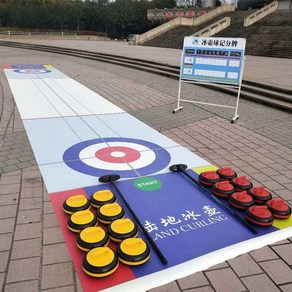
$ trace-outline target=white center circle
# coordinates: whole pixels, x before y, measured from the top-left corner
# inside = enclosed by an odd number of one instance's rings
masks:
[[[111,156],[116,157],[124,157],[127,155],[123,152],[119,151],[115,151],[111,153]]]

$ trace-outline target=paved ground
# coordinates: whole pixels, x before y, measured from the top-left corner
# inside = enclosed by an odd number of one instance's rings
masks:
[[[236,124],[229,124],[233,114],[232,110],[205,106],[185,105],[184,109],[174,115],[171,113],[176,104],[178,81],[130,69],[98,62],[46,53],[0,47],[2,63],[39,64],[52,64],[63,72],[107,98],[130,113],[214,164],[221,166],[231,165],[241,174],[247,175],[256,185],[263,184],[271,190],[274,197],[281,197],[292,204],[292,115],[281,111],[247,101],[241,101],[239,110],[240,118]],[[18,112],[14,105],[8,84],[1,71],[0,80],[2,91],[0,95],[0,132],[1,138],[0,151],[0,286],[5,291],[82,291],[66,248],[66,246],[33,155]],[[206,291],[292,291],[292,238],[288,239],[241,256],[201,272],[152,290],[150,292]],[[268,78],[275,84],[284,84],[291,88],[292,67],[290,61],[283,59],[253,58],[254,62],[246,67],[245,75],[251,76],[258,71],[257,79],[268,77],[262,73],[269,67],[274,76]],[[234,104],[234,97],[192,85],[184,85],[183,95],[199,99]],[[97,43],[101,50],[113,50],[117,48],[115,42]],[[174,60],[170,51],[156,51],[166,60]],[[142,48],[144,58],[153,58],[152,49]],[[121,43],[120,52],[126,53],[131,46]],[[84,48],[91,49],[94,42],[81,42]],[[70,42],[70,46],[80,47],[80,42]],[[134,54],[130,48],[129,54]],[[258,64],[256,69],[253,64]]]

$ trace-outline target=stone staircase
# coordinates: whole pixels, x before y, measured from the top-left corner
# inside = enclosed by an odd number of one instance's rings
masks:
[[[154,38],[148,41],[143,44],[145,46],[159,47],[170,48],[174,48],[178,49],[182,48],[182,47],[184,36],[188,36],[191,35],[197,31],[197,27],[195,26],[180,26],[170,30],[165,33]]]
[[[181,49],[183,46],[183,41],[185,36],[188,36],[193,34],[208,26],[217,21],[227,16],[231,18],[231,23],[239,23],[237,22],[243,23],[243,19],[252,12],[240,11],[235,11],[233,12],[226,12],[213,18],[210,20],[200,25],[194,26],[181,26],[174,28],[163,34],[158,36],[155,38],[143,44],[143,45],[147,46],[160,47],[172,48]]]
[[[238,37],[247,39],[246,54],[251,55],[288,58],[292,58],[292,10],[277,10],[259,21],[248,27],[243,27],[243,19],[254,11],[242,11],[226,12],[201,25],[190,27],[183,26],[177,27],[143,44],[149,46],[182,49],[184,36],[189,36],[220,19],[226,16],[231,17],[231,26],[215,35],[215,37]]]
[[[292,58],[292,12],[288,10],[278,10],[255,23],[249,27],[242,27],[240,23],[233,24],[225,30],[218,33],[215,37],[242,37],[247,39],[246,52],[247,55],[253,55],[275,57]]]

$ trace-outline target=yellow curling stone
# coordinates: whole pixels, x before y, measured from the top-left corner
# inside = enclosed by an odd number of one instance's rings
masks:
[[[97,225],[98,221],[97,220],[97,216],[93,214],[90,210],[85,210],[83,211],[79,211],[74,213],[69,217],[67,222],[67,226],[69,229],[70,230],[77,233],[84,229],[88,227],[92,227]]]
[[[128,265],[134,266],[144,264],[150,257],[150,251],[149,247],[145,241],[143,239],[139,238],[128,238],[119,243],[117,249],[117,253],[120,261]]]
[[[108,227],[109,238],[116,242],[120,242],[125,239],[133,237],[136,237],[138,233],[138,229],[134,222],[131,219],[127,218],[123,218],[114,221],[110,223]]]
[[[107,232],[100,227],[95,226],[93,227],[88,227],[82,230],[77,236],[76,240],[76,244],[78,248],[84,251],[88,251],[91,249],[108,245],[109,241],[109,237],[107,233]]]
[[[81,194],[79,195],[77,195],[71,196],[64,201],[63,205],[63,209],[65,213],[69,214],[73,214],[74,212],[81,211],[89,209],[91,205],[90,202],[90,201],[85,195]]]
[[[118,267],[119,263],[118,258],[115,252],[109,248],[107,247],[98,247],[89,251],[85,256],[83,260],[82,267],[85,273],[93,277],[105,277],[115,272],[115,271]]]
[[[106,204],[114,203],[116,201],[116,197],[115,196],[111,191],[106,189],[107,190],[102,190],[94,192],[90,199],[91,205],[96,208],[100,208],[102,206]]]
[[[103,223],[106,224],[110,224],[112,221],[123,218],[125,214],[124,210],[123,209],[119,204],[115,202],[116,203],[107,204],[100,207],[97,211],[98,220]]]

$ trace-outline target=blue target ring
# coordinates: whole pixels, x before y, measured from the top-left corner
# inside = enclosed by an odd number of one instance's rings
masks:
[[[135,170],[141,175],[148,175],[159,171],[169,165],[171,157],[168,151],[156,144],[143,140],[136,139],[115,137],[115,138],[94,139],[81,142],[72,146],[65,151],[63,155],[63,159],[67,166],[81,173],[98,177],[105,175],[114,173],[119,175],[124,178],[129,177],[136,177],[137,175],[134,170]],[[132,161],[128,164],[126,160],[123,164],[127,169],[120,169],[121,162],[119,164],[107,162],[100,160],[98,166],[89,165],[89,161],[99,160],[97,156],[96,158],[92,153],[89,159],[80,157],[82,151],[90,148],[95,149],[96,146],[97,149],[114,149],[114,147],[120,148],[124,145],[133,145],[133,151],[137,151],[136,146],[137,148],[141,147],[145,150],[140,151],[142,154],[149,153],[153,156],[149,163],[144,159],[139,167],[139,157],[137,160],[135,166],[131,168]],[[111,146],[106,143],[112,143],[113,141],[115,146]],[[105,169],[102,165],[106,165]]]

